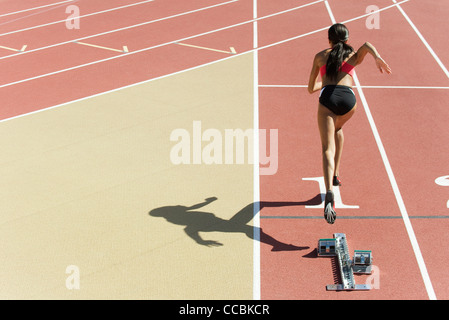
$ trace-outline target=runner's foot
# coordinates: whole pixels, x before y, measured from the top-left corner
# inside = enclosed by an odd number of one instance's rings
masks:
[[[341,186],[341,181],[338,176],[334,176],[333,179],[333,186]]]
[[[326,220],[329,224],[333,224],[334,223],[336,218],[336,214],[334,206],[334,195],[332,191],[330,189],[326,194],[325,199],[324,216]]]

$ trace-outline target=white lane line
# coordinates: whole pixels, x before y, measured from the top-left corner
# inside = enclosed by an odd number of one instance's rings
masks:
[[[242,52],[209,62],[181,70],[171,73],[146,80],[103,92],[88,96],[83,98],[77,99],[34,111],[7,118],[1,119],[0,123],[29,115],[64,106],[80,101],[93,98],[99,96],[135,86],[165,78],[207,66],[225,61],[229,59],[235,58],[248,53],[257,51],[272,47],[276,45],[297,39],[309,35],[326,30],[330,27],[329,26],[291,38],[267,45]],[[122,57],[122,55],[109,59],[105,59],[91,63],[90,64],[98,63],[117,58]],[[394,7],[395,5],[385,7],[377,11],[377,13]],[[352,21],[363,18],[370,14],[366,14],[349,20]],[[15,83],[8,83],[0,86],[0,88],[9,86]],[[260,21],[263,17],[261,18],[254,19],[249,22]],[[409,2],[409,0],[405,0],[399,3]],[[154,49],[154,47],[144,49],[147,50]],[[23,82],[28,80],[18,81],[19,82]],[[128,54],[136,53],[135,51]],[[70,43],[74,40],[66,42]],[[143,50],[139,50],[141,53]],[[175,41],[169,43],[174,43]],[[192,38],[197,36],[193,36]]]
[[[147,0],[139,2],[109,9],[104,10],[84,15],[77,17],[79,19],[96,15],[114,11],[119,10],[130,7],[148,3],[155,1],[153,0]],[[22,29],[8,32],[0,34],[0,36],[3,36],[17,33],[35,29],[52,25],[60,23],[64,23],[68,20],[65,19],[64,20],[60,20],[48,23]]]
[[[331,25],[329,25],[322,28],[318,29],[296,36],[289,38],[267,45],[257,48],[257,50],[267,49],[268,48],[289,42],[295,40],[311,35],[317,33],[324,31],[327,31],[330,26]],[[375,13],[378,13],[392,8],[397,6],[397,4],[393,4],[379,9],[366,14],[361,15],[341,22],[343,24],[351,22],[362,19],[371,15]],[[398,3],[399,4],[405,3],[411,0],[404,0]]]
[[[374,136],[385,167],[392,187],[405,225],[416,259],[430,300],[436,300],[436,296],[422,255],[419,245],[417,240],[401,194],[390,164],[385,150],[376,126],[365,97],[358,79],[356,73],[354,73],[354,80],[363,105]]]
[[[259,91],[258,86],[259,82],[258,63],[258,52],[256,49],[258,46],[258,11],[257,0],[253,0],[253,72],[253,80],[254,84],[253,91],[253,104],[253,144],[254,142],[253,151],[254,162],[253,169],[253,220],[253,231],[254,235],[253,250],[253,300],[261,300],[261,283],[260,260],[260,189],[259,166]]]
[[[229,29],[250,23],[253,23],[263,18],[264,19],[274,15],[270,15],[261,18],[253,19],[232,25],[216,29],[199,34],[194,35],[171,41],[153,46],[137,50],[126,54],[94,61],[80,65],[36,76],[28,78],[1,85],[0,84],[0,88],[2,88],[38,79],[58,74],[69,71],[74,70],[88,66],[112,60],[122,57],[131,55],[147,51],[169,45],[174,44],[202,36],[211,34]],[[299,7],[298,8],[304,7],[311,4],[307,4]],[[251,50],[258,50],[261,48],[254,48]],[[314,3],[322,2],[321,0],[313,2]]]
[[[75,41],[80,41],[109,34],[126,30],[146,25],[174,18],[206,10],[225,5],[235,2],[239,0],[232,0],[229,1],[213,5],[197,9],[169,16],[153,20],[137,24],[108,31],[92,35],[79,38],[58,43],[51,45],[33,49],[28,51],[27,53],[31,53],[60,46],[71,43]],[[0,61],[1,60],[17,56],[17,54],[7,56],[0,57]]]
[[[218,49],[201,46],[194,45],[185,43],[175,43],[182,46],[184,46],[199,49],[205,50],[207,51],[211,51],[223,53],[230,54],[235,54],[236,52],[234,48],[232,47],[231,46],[229,51],[221,50]]]
[[[248,54],[252,51],[246,51],[248,52],[241,53],[234,55],[229,55],[228,57],[206,63],[171,73],[160,76],[146,80],[124,86],[114,89],[102,92],[81,98],[69,101],[56,105],[22,114],[17,115],[9,118],[0,119],[0,123],[5,122],[27,116],[54,109],[65,106],[82,101],[90,99],[115,92],[129,88],[148,83],[173,76],[205,67],[231,59],[244,54]]]
[[[262,20],[274,15],[270,15],[259,18],[216,29],[199,34],[194,35],[153,46],[137,50],[126,54],[94,61],[84,64],[36,76],[0,85],[0,88],[2,88],[45,77],[65,72],[108,61],[131,55],[147,51],[191,39],[211,34],[247,24]],[[330,27],[328,26],[306,33],[283,40],[260,47],[249,50],[241,53],[242,54],[253,51],[256,51],[265,49],[311,35],[328,29]],[[376,11],[379,12],[393,7],[397,5],[392,5]],[[367,13],[351,20],[352,21],[366,17]],[[25,54],[33,50],[30,50],[20,54]],[[400,3],[409,1],[410,0],[405,0]],[[237,53],[234,57],[239,56]],[[74,42],[72,40],[67,43]],[[373,15],[373,12],[369,13]],[[303,5],[302,7],[307,5]]]
[[[440,67],[449,79],[449,72],[445,66],[441,61],[432,48],[425,39],[424,37],[405,12],[402,8],[399,3],[396,2],[396,0],[392,0],[396,5],[396,6],[401,13],[407,21],[418,36],[428,50],[431,54]]]
[[[12,15],[21,13],[35,10],[52,6],[54,6],[62,4],[72,2],[77,0],[67,0],[65,1],[59,2],[46,5],[36,7],[22,10],[17,11],[3,14],[0,14],[0,18],[3,17]]]
[[[24,52],[27,47],[27,45],[23,45],[21,49],[17,49],[4,46],[0,46],[0,48],[5,49],[10,51],[19,52]]]
[[[106,50],[111,51],[122,53],[128,53],[129,51],[127,47],[128,46],[122,46],[122,47],[121,51],[120,49],[111,48],[94,44],[87,43],[76,41],[74,43],[86,46],[88,46],[92,47]]]
[[[354,73],[354,80],[361,100],[370,125],[376,142],[389,178],[398,205],[414,252],[428,295],[430,300],[436,300],[436,296],[418,243],[402,197],[384,147],[366,99],[356,73]],[[330,6],[326,5],[330,17],[333,23],[337,23],[333,15]]]
[[[385,86],[365,85],[361,85],[360,87],[364,89],[426,89],[441,90],[445,90],[449,89],[449,87],[445,86],[400,86],[402,85],[394,86]],[[275,84],[271,85],[267,84],[263,85],[264,84],[260,84],[259,87],[270,88],[306,88],[309,86],[307,85],[289,85]]]

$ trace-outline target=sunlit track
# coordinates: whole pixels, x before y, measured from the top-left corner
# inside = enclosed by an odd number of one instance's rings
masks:
[[[77,0],[65,0],[67,1],[63,1],[55,3],[44,5],[32,8],[20,10],[18,11],[1,14],[0,13],[0,18],[3,17],[18,14],[20,13],[32,11],[45,8],[56,6],[64,4],[77,2]]]
[[[112,33],[126,30],[174,18],[205,10],[232,3],[239,0],[232,0],[226,2],[178,14],[162,18],[157,19],[142,23],[122,28],[112,30],[80,38],[73,39],[69,41],[63,42],[40,48],[29,50],[25,53],[30,53],[51,48],[69,43],[73,41],[79,41]],[[260,21],[304,8],[314,4],[323,3],[325,0],[319,0],[275,13],[260,17],[240,23],[228,26],[200,34],[189,37],[188,39],[202,36],[206,34],[213,33],[232,28]],[[307,36],[326,30],[330,26],[328,26],[303,34],[287,39],[259,48],[255,48],[255,50],[267,48]],[[393,5],[382,8],[376,11],[343,21],[342,23],[347,23],[365,18],[373,13],[381,12],[411,0],[404,0]],[[11,55],[9,56],[0,57],[0,60],[18,56],[16,55]],[[153,48],[146,48],[149,50]]]
[[[100,96],[105,95],[122,90],[128,88],[155,81],[181,74],[198,69],[212,65],[217,63],[217,61],[213,61],[213,62],[193,67],[187,69],[172,73],[161,76],[147,80],[122,87],[117,88],[112,90],[84,97],[76,100],[70,101],[57,105],[42,109],[38,109],[38,110],[8,118],[0,119],[0,123],[24,117],[38,113],[43,111],[50,110],[66,106],[72,103],[82,101]],[[219,61],[220,62],[225,61],[234,57],[236,55],[230,55],[230,56]]]
[[[449,241],[445,231],[449,225],[449,180],[448,151],[443,144],[449,133],[445,120],[449,115],[445,103],[449,97],[445,46],[439,42],[443,14],[449,7],[430,0],[429,5],[439,5],[433,16],[421,11],[424,5],[414,0],[375,0],[371,6],[349,0],[189,0],[147,0],[115,0],[110,16],[99,0],[90,2],[85,29],[71,32],[53,26],[66,20],[49,22],[63,17],[52,12],[18,24],[20,29],[0,35],[0,63],[4,70],[4,84],[0,83],[2,164],[0,198],[4,199],[0,242],[4,242],[0,298],[135,299],[239,299],[270,300],[348,300],[449,299],[449,281],[444,263],[449,254],[434,244]],[[319,91],[309,95],[306,84],[314,54],[328,46],[327,29],[337,21],[348,25],[352,47],[364,41],[372,42],[393,69],[393,75],[380,75],[369,55],[353,77],[358,110],[345,128],[345,149],[340,172],[342,185],[335,187],[337,219],[331,226],[323,219],[324,195],[321,148],[316,116]],[[337,265],[317,256],[316,239],[332,237],[335,232],[347,233],[349,250],[367,249],[374,253],[374,273],[357,277],[357,283],[372,284],[369,292],[326,292],[326,284],[336,282]],[[246,134],[248,162],[240,165],[219,161],[229,156],[225,134],[242,130]],[[25,8],[11,1],[0,18],[53,9],[83,1],[44,0]],[[69,288],[67,266],[81,268],[81,289]],[[379,14],[381,27],[370,29],[368,17]],[[55,33],[39,41],[47,26]],[[398,50],[405,41],[412,51]],[[173,162],[175,156],[183,157],[182,164]]]
[[[81,15],[77,18],[80,19],[97,15],[111,12],[119,10],[136,6],[153,2],[155,0],[146,0],[140,2],[126,5],[113,8],[100,11],[84,15]],[[8,32],[0,34],[0,38],[2,36],[19,33],[44,27],[55,25],[55,24],[66,23],[67,19],[62,19],[64,20],[60,20],[35,26],[22,29]]]
[[[435,220],[442,223],[448,218],[444,215],[435,215],[429,216],[419,215],[419,211],[409,209],[411,208],[410,199],[406,199],[406,194],[410,197],[410,190],[400,179],[404,179],[403,172],[408,170],[402,170],[401,165],[398,166],[398,152],[391,147],[387,137],[393,139],[394,135],[400,131],[403,135],[406,131],[402,125],[401,129],[386,131],[384,123],[388,117],[388,109],[390,106],[394,108],[397,105],[406,109],[410,108],[412,114],[420,112],[412,109],[424,105],[420,100],[415,107],[414,103],[401,97],[402,90],[406,90],[407,94],[413,91],[413,95],[421,98],[430,96],[434,93],[439,97],[445,97],[447,86],[420,85],[419,78],[414,80],[414,85],[391,85],[388,81],[388,77],[383,81],[385,85],[371,85],[362,86],[359,81],[356,75],[354,79],[358,93],[357,98],[365,110],[367,123],[367,127],[371,129],[378,150],[374,151],[369,151],[372,157],[376,151],[380,152],[382,161],[387,173],[386,181],[390,180],[391,186],[396,199],[392,202],[397,206],[394,211],[401,214],[393,216],[385,214],[386,212],[378,208],[375,209],[368,206],[360,206],[364,209],[358,213],[367,215],[352,214],[343,210],[342,220],[349,223],[353,221],[351,225],[355,228],[352,232],[358,229],[367,227],[368,223],[363,223],[359,220],[370,221],[369,224],[374,224],[381,225],[390,221],[397,221],[404,224],[407,231],[405,241],[407,244],[411,243],[411,247],[414,254],[415,263],[419,266],[419,273],[415,276],[425,289],[425,298],[433,300],[440,296],[436,292],[436,288],[438,281],[438,276],[432,275],[432,260],[429,256],[428,247],[424,249],[425,245],[429,242],[426,238],[426,234],[420,234],[418,230],[422,227],[422,224],[431,223],[427,221]],[[277,226],[277,230],[281,230],[291,223],[298,227],[302,223],[306,223],[310,226],[315,219],[323,219],[322,216],[311,215],[310,211],[302,210],[301,206],[311,202],[314,204],[315,200],[311,200],[297,203],[297,208],[289,210],[283,209],[287,214],[282,214],[280,210],[267,211],[262,217],[264,223],[263,226],[269,226],[273,224]],[[259,86],[260,90],[265,93],[265,96],[270,98],[267,105],[272,108],[278,104],[283,106],[274,110],[269,109],[266,113],[266,117],[270,117],[269,113],[281,113],[287,107],[283,101],[289,101],[289,98],[280,98],[286,95],[290,95],[301,96],[308,95],[304,89],[308,86],[303,85],[273,84],[277,81],[268,81],[265,79]],[[381,205],[379,203],[385,201],[386,193],[382,196],[381,190],[385,189],[375,184],[385,185],[381,179],[377,179],[375,183],[371,184],[371,188],[376,195],[377,201],[376,207]],[[266,281],[269,281],[272,286],[276,285],[276,280],[270,280],[269,274],[276,271],[268,265],[275,262],[271,260],[268,257],[266,265],[267,269]],[[276,193],[276,189],[283,185],[283,182],[289,183],[289,179],[275,179],[271,182],[272,193]],[[310,128],[306,126],[304,122],[300,124],[293,122],[290,123],[290,119],[284,119],[285,125],[290,124],[293,128],[289,128],[292,132],[295,125],[302,128],[295,131],[302,132]],[[326,1],[326,8],[333,23],[337,22],[332,12],[331,7],[337,7],[339,3],[330,1]],[[371,198],[371,190],[365,190],[366,193],[352,189],[353,195],[357,194],[360,202],[364,200],[364,197]],[[387,99],[379,99],[379,95],[387,92],[392,94],[391,102]],[[302,101],[295,101],[299,110],[310,107]],[[359,135],[367,135],[363,132],[365,129],[357,125],[357,130],[351,133]],[[306,161],[304,157],[300,157],[301,153],[296,151],[297,162]],[[266,298],[270,298],[276,296],[269,293],[269,285],[264,288],[267,292]],[[300,141],[289,145],[290,149],[295,148],[299,145],[301,146]],[[359,19],[348,19],[346,17],[342,23],[350,23]],[[268,189],[266,197],[271,200],[269,191],[270,186],[267,181],[268,186],[266,188]],[[277,205],[281,206],[283,205],[288,206],[289,203],[280,201]],[[362,147],[366,151],[367,147],[359,143],[356,148]],[[386,215],[380,216],[374,215],[380,211]],[[288,83],[288,81],[283,82],[279,81],[280,77],[272,77],[282,83]],[[387,51],[388,46],[384,46],[382,52]],[[380,103],[379,100],[383,103],[382,108],[376,105]],[[300,187],[298,186],[295,194],[299,194]],[[397,149],[399,146],[397,140],[394,145]],[[365,158],[364,162],[370,162],[371,167],[373,163]],[[432,72],[438,72],[433,65]],[[289,53],[291,47],[283,51]],[[282,51],[278,49],[277,53],[278,57]],[[290,267],[295,267],[295,262],[291,263]],[[431,108],[430,104],[426,105],[424,102],[425,107]],[[342,7],[339,8],[341,13],[344,6],[342,3]],[[273,60],[274,52],[273,48],[273,52],[270,56]],[[279,102],[272,98],[273,96],[278,98]],[[295,206],[295,202],[293,200],[290,205]],[[283,282],[283,285],[287,286],[289,282]],[[380,36],[375,43],[380,43]],[[373,178],[379,174],[377,169],[377,174],[372,175]],[[277,215],[271,215],[270,212],[277,213]],[[270,70],[276,70],[274,65]],[[294,295],[294,289],[289,293]],[[375,233],[374,227],[370,232]],[[368,41],[372,41],[364,34]],[[352,154],[357,152],[351,149]],[[401,122],[395,118],[396,123]],[[297,269],[305,271],[302,267]],[[407,114],[402,109],[402,114]],[[304,215],[297,216],[300,212]],[[350,24],[350,30],[354,26]],[[273,205],[276,205],[276,201],[273,201]],[[420,137],[421,142],[425,139]],[[362,158],[359,155],[356,159]],[[410,221],[413,220],[413,227]],[[345,2],[346,6],[350,2]],[[271,122],[267,118],[267,123]],[[402,151],[407,154],[407,150]],[[288,161],[285,156],[284,161]],[[366,76],[366,78],[375,78]],[[304,148],[304,140],[302,144]],[[360,184],[367,183],[365,181]],[[277,219],[281,219],[278,223]],[[302,221],[297,223],[294,221]],[[395,5],[398,2],[394,1]],[[266,62],[270,61],[267,58]],[[295,90],[297,88],[302,90]],[[368,108],[368,101],[370,105]],[[433,132],[438,135],[436,131]],[[287,135],[290,133],[283,133]],[[388,159],[386,155],[388,152]],[[341,223],[345,226],[347,224]],[[302,95],[300,92],[304,92]],[[380,138],[382,135],[382,141]],[[358,228],[356,225],[358,222]],[[307,232],[305,229],[303,232]],[[268,252],[266,255],[269,256]]]
[[[21,80],[0,85],[0,88],[8,87],[14,85],[62,73],[109,61],[125,57],[159,48],[192,39],[220,32],[226,30],[245,25],[270,18],[277,15],[283,14],[285,11],[272,14],[265,16],[224,27],[197,34],[148,47],[131,51],[123,55],[116,56],[98,60],[83,64],[52,72],[36,76]],[[278,45],[298,39],[327,30],[329,26],[327,26],[322,28],[293,37],[276,42],[253,49],[242,52],[240,54],[266,49]],[[406,2],[410,0],[405,0],[394,5],[388,6],[377,11],[380,12],[392,8],[401,3]],[[349,21],[366,18],[367,14],[365,14],[358,17],[350,19]],[[299,9],[311,4],[307,4],[294,8]],[[28,53],[36,52],[38,50],[29,50]],[[78,39],[79,40],[87,39],[86,37]],[[323,1],[312,2],[315,3],[319,3]],[[233,56],[240,56],[238,54]],[[63,44],[69,43],[67,42]]]
[[[378,130],[362,88],[360,82],[356,73],[354,75],[354,82],[359,94],[361,101],[370,124],[371,129],[374,136],[386,170],[402,216],[404,224],[407,230],[408,235],[414,251],[428,295],[430,300],[436,300],[436,297],[430,277],[424,260],[412,225],[410,221],[409,215],[407,210],[394,173]],[[337,23],[331,9],[327,0],[326,1],[326,7],[333,23]]]
[[[449,72],[445,65],[442,62],[435,52],[414,24],[405,12],[400,5],[396,0],[392,0],[397,6],[397,8],[401,13],[416,33],[427,49],[428,49],[432,56],[436,61],[448,78],[449,78]]]
[[[68,44],[69,44],[75,41],[80,41],[93,38],[102,36],[117,32],[123,31],[159,22],[175,18],[210,9],[218,7],[236,2],[237,0],[232,0],[214,5],[192,10],[185,12],[153,20],[141,23],[134,25],[107,31],[100,33],[74,39],[58,43],[43,47],[33,49],[23,52],[27,54]],[[16,55],[18,54],[0,57],[0,60],[18,56]]]

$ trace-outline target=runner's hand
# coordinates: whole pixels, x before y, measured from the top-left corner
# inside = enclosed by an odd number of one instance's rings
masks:
[[[380,72],[383,73],[385,69],[385,71],[388,73],[386,74],[390,74],[392,73],[391,69],[387,63],[380,57],[379,57],[375,59],[376,65]]]

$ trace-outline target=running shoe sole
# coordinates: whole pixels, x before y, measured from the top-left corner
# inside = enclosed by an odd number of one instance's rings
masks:
[[[334,195],[332,191],[328,191],[325,198],[325,202],[324,217],[329,224],[333,224],[335,221],[336,217],[336,213],[334,209]]]
[[[326,220],[329,224],[334,224],[334,223],[336,219],[336,213],[333,208],[331,203],[329,202],[326,206],[324,213],[324,216]]]

